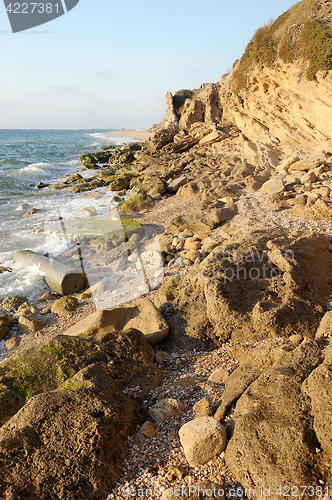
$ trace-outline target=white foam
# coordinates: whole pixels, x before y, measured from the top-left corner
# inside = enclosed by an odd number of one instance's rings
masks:
[[[28,267],[24,264],[11,262],[12,273],[4,273],[0,275],[0,299],[15,294],[26,296],[31,299],[36,298],[49,288],[44,281],[44,275],[37,266],[32,267]]]
[[[61,239],[58,237],[57,233],[52,233],[48,236],[46,236],[46,241],[40,246],[35,248],[34,250],[36,253],[40,253],[44,254],[48,253],[55,257],[64,253],[70,249],[72,245],[67,240]]]
[[[19,173],[30,174],[37,175],[42,174],[46,174],[46,172],[44,169],[44,168],[49,166],[49,164],[47,163],[34,163],[36,164],[31,164],[19,170]]]
[[[118,136],[110,136],[106,133],[99,133],[101,132],[97,133],[87,134],[89,135],[95,139],[96,139],[100,142],[94,144],[94,146],[100,146],[103,144],[108,144],[119,145],[123,144],[125,138],[120,135]]]

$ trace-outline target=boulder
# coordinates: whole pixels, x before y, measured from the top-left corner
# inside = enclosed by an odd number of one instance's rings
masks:
[[[315,182],[317,178],[316,174],[314,170],[309,170],[308,172],[301,177],[301,182],[302,184],[311,183]]]
[[[170,224],[166,227],[166,233],[177,234],[185,230],[191,230],[194,232],[205,231],[209,231],[213,229],[234,217],[238,212],[236,204],[234,204],[226,208],[223,203],[218,201],[216,202],[203,202],[198,205],[187,213],[179,216],[171,220]]]
[[[165,421],[168,417],[175,417],[182,414],[186,411],[186,407],[180,402],[174,399],[168,398],[162,400],[158,402],[149,409],[149,411],[151,418],[154,422],[161,422]]]
[[[37,395],[29,399],[26,403],[0,430],[1,462],[0,494],[6,497],[26,497],[32,500],[47,498],[82,500],[86,498],[105,499],[121,474],[121,463],[127,454],[126,439],[133,432],[139,416],[136,405],[121,393],[120,389],[105,367],[93,363],[75,374],[69,383],[65,382],[54,391]],[[37,474],[31,474],[32,469]]]
[[[289,167],[288,171],[292,172],[293,171],[308,171],[316,168],[325,163],[325,159],[322,157],[323,158],[313,159],[314,160],[306,159],[300,160],[291,164]]]
[[[272,177],[272,178],[264,183],[260,189],[261,192],[272,196],[273,195],[277,195],[282,193],[285,191],[285,187],[284,182],[282,178],[274,177]]]
[[[184,248],[187,250],[198,250],[201,248],[202,244],[201,240],[199,238],[195,237],[188,237],[185,241]]]
[[[16,347],[20,344],[20,340],[17,336],[13,336],[5,341],[5,346],[8,350],[12,349]]]
[[[315,338],[319,339],[323,337],[327,337],[331,338],[332,332],[332,311],[329,311],[325,313],[325,314],[322,318],[316,333]]]
[[[269,368],[260,375],[248,388],[237,402],[233,418],[235,422],[233,434],[228,444],[225,455],[227,465],[236,479],[247,489],[251,488],[257,490],[270,488],[269,498],[276,500],[278,496],[278,487],[288,484],[299,487],[302,485],[317,484],[316,456],[317,440],[312,428],[310,414],[310,399],[303,396],[301,388],[303,382],[322,361],[322,353],[315,341],[306,341],[292,351],[286,352]]]
[[[213,382],[219,384],[226,384],[228,380],[229,376],[229,372],[226,369],[222,368],[218,368],[214,370],[213,373],[209,376],[208,381]]]
[[[15,313],[14,316],[17,316],[31,314],[38,314],[38,309],[30,304],[29,302],[23,302],[25,303],[21,304]]]
[[[189,136],[186,136],[186,137],[179,141],[167,144],[162,148],[161,152],[166,155],[177,153],[182,153],[188,150],[197,144],[198,144],[199,140],[200,139]]]
[[[12,272],[12,269],[1,266],[0,267],[0,274],[2,274],[6,272]]]
[[[195,416],[197,417],[201,417],[212,416],[213,414],[213,410],[211,404],[208,399],[204,398],[199,401],[193,406],[193,411],[195,412]]]
[[[0,495],[9,498],[25,497],[34,500],[56,498],[60,500],[82,500],[88,498],[99,500],[106,498],[121,474],[121,466],[127,452],[126,438],[133,433],[137,424],[142,421],[137,404],[123,393],[124,389],[140,385],[143,398],[161,382],[161,372],[153,363],[153,351],[142,334],[136,330],[102,334],[93,339],[76,338],[60,336],[47,343],[29,350],[16,359],[11,358],[0,364],[0,440],[1,456]]]
[[[19,330],[27,333],[36,332],[42,328],[45,324],[45,320],[44,320],[37,315],[35,314],[26,314],[28,315],[23,315],[19,316],[17,325]]]
[[[278,166],[276,170],[279,172],[285,171],[287,172],[290,166],[295,163],[299,161],[301,159],[297,156],[290,156],[283,160]]]
[[[33,215],[39,212],[39,210],[35,208],[30,209],[29,211],[22,215],[22,217],[26,217],[32,215]]]
[[[80,294],[79,298],[81,299],[79,300],[84,300],[91,297],[95,294],[100,294],[104,292],[106,288],[106,284],[102,281],[99,281]]]
[[[94,206],[90,206],[92,207],[86,207],[79,210],[78,213],[83,214],[81,215],[92,216],[96,216],[97,214],[97,212]]]
[[[186,174],[181,176],[174,179],[168,184],[166,189],[168,193],[173,193],[177,191],[180,187],[187,183],[187,178]]]
[[[116,177],[118,178],[114,179],[111,180],[107,189],[115,192],[120,191],[124,189],[128,189],[130,185],[130,181],[121,177]]]
[[[180,442],[183,447],[185,456],[190,466],[193,467],[207,463],[218,455],[225,449],[226,443],[226,430],[217,420],[212,417],[205,417],[197,418],[183,425],[179,431]]]
[[[277,359],[286,352],[282,349],[288,347],[288,344],[282,341],[271,345],[259,347],[249,349],[244,359],[236,369],[225,379],[226,387],[221,399],[220,404],[214,416],[216,419],[220,420],[224,419],[230,409],[245,391],[263,372],[274,364]]]
[[[108,310],[104,310],[93,313],[70,328],[65,333],[65,335],[87,337],[103,332],[110,331],[114,331],[132,328],[140,330],[145,336],[148,342],[153,346],[159,343],[162,339],[166,337],[169,329],[167,323],[161,314],[149,299],[143,298],[126,305]]]
[[[130,193],[130,195],[123,201],[117,205],[118,212],[126,212],[136,214],[141,211],[145,211],[153,207],[154,203],[154,199],[149,195],[142,189],[138,188],[134,188]],[[132,219],[131,215],[128,219]]]
[[[120,220],[103,220],[93,217],[80,217],[80,218],[67,219],[63,225],[56,223],[52,226],[52,230],[57,233],[59,237],[68,239],[72,242],[81,244],[98,243],[108,242],[113,245],[119,245],[125,241],[125,231],[129,239],[132,234],[144,234],[144,229],[140,223],[133,220],[122,219]],[[74,292],[66,292],[69,294]],[[59,293],[67,294],[63,292]]]
[[[139,429],[136,433],[134,438],[136,443],[139,444],[143,444],[147,441],[146,440],[151,438],[155,436],[155,428],[153,422],[150,421],[146,421]]]
[[[209,253],[221,243],[219,240],[219,242],[212,238],[213,237],[208,237],[203,241],[202,250],[205,252]]]
[[[11,328],[14,324],[14,322],[12,318],[9,314],[2,314],[4,315],[0,315],[0,341],[1,341],[7,336],[10,331]]]
[[[0,302],[0,310],[11,312],[16,311],[19,307],[22,304],[28,301],[26,297],[18,295],[15,295],[7,297]]]
[[[217,131],[213,131],[207,135],[200,139],[199,144],[202,147],[208,147],[217,142],[219,142],[227,138],[227,135],[222,132],[215,130]]]
[[[74,297],[73,297],[66,296],[59,299],[52,305],[51,310],[52,313],[56,313],[58,316],[63,317],[70,316],[72,312],[74,312],[77,308],[79,304],[78,300]]]

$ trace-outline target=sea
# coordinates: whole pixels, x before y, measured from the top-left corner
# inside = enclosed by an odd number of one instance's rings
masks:
[[[80,154],[98,151],[101,147],[111,144],[122,144],[132,139],[122,136],[107,136],[106,131],[86,130],[0,130],[0,266],[11,270],[0,274],[0,299],[16,294],[25,296],[32,300],[47,290],[42,273],[37,269],[28,268],[22,264],[13,262],[12,257],[16,251],[26,249],[42,254],[48,253],[55,257],[67,250],[66,241],[59,239],[56,234],[43,234],[50,221],[69,218],[87,205],[86,197],[76,196],[66,190],[37,189],[36,185],[40,182],[52,185],[58,183],[65,174],[71,174],[81,170]],[[108,190],[100,200],[94,200],[93,204],[98,214],[103,214],[112,203],[113,193]],[[35,207],[39,213],[26,217],[22,216]],[[90,176],[96,172],[86,171],[85,175]]]

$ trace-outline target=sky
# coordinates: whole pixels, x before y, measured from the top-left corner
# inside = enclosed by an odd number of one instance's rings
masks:
[[[165,94],[186,88],[195,89],[202,83],[220,81],[223,74],[230,71],[235,60],[240,58],[256,29],[289,9],[295,2],[291,0],[268,1],[264,0],[140,0],[80,0],[77,6],[62,16],[46,24],[18,33],[12,34],[5,7],[0,0],[0,50],[1,54],[0,105],[0,129],[91,129],[142,129],[162,121],[165,114]]]

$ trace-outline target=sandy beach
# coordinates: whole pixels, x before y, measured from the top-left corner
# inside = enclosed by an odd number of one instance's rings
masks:
[[[117,131],[107,133],[106,135],[108,135],[112,137],[116,136],[116,137],[120,136],[120,137],[132,139],[140,141],[145,141],[153,134],[147,130],[124,130],[122,129]]]

